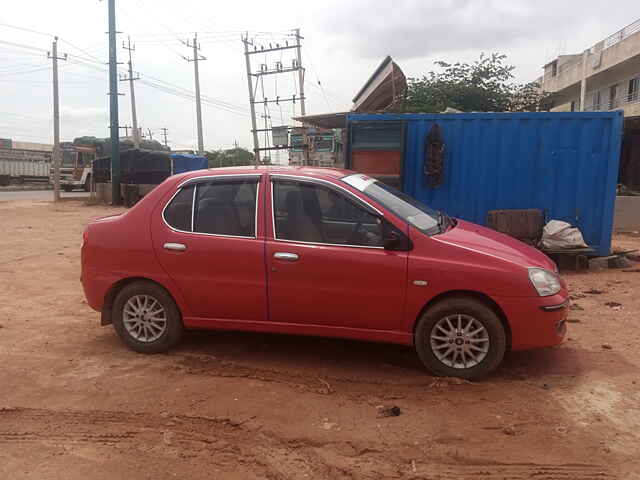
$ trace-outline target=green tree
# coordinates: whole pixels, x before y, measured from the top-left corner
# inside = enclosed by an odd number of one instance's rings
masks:
[[[471,63],[459,62],[452,64],[442,61],[434,62],[441,70],[431,71],[420,78],[409,78],[407,96],[404,108],[405,112],[439,113],[449,107],[464,111],[498,112],[511,111],[535,111],[543,108],[548,95],[541,90],[536,82],[521,84],[513,82],[515,66],[505,63],[506,55],[495,53],[488,56],[481,54],[479,59]]]
[[[254,163],[254,154],[248,150],[240,147],[236,148],[228,149],[223,149],[205,152],[205,155],[208,160],[209,169],[210,168],[234,166],[253,165]]]

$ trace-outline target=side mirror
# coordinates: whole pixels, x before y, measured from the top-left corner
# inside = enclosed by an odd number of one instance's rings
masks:
[[[411,240],[405,235],[392,225],[387,222],[384,222],[383,227],[383,246],[385,250],[396,251],[410,251],[413,246]]]

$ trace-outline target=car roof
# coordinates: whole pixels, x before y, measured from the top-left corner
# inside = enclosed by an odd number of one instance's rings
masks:
[[[333,168],[302,166],[278,166],[274,165],[270,166],[263,165],[259,166],[240,166],[234,167],[212,168],[187,172],[173,176],[181,182],[192,178],[223,175],[228,174],[246,174],[259,173],[282,174],[296,175],[312,177],[329,177],[337,179],[356,172],[350,170]]]

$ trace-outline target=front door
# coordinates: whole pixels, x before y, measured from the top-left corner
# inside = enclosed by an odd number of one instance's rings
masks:
[[[271,225],[266,250],[266,259],[268,267],[270,319],[274,322],[380,330],[400,330],[404,306],[407,260],[407,252],[388,251],[383,248],[383,222],[380,216],[367,207],[349,192],[324,182],[288,176],[272,176],[272,205],[268,215]]]
[[[154,247],[161,265],[178,287],[194,317],[209,319],[263,321],[267,320],[266,279],[264,260],[264,233],[257,220],[261,214],[258,202],[260,175],[222,175],[191,181],[178,190],[162,212],[155,212],[152,227]]]

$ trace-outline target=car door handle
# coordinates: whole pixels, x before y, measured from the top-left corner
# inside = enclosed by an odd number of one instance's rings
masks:
[[[275,259],[293,262],[297,261],[299,258],[298,254],[287,252],[275,252],[273,256]]]
[[[178,251],[186,251],[187,248],[186,245],[179,243],[165,243],[163,246],[164,249]]]

